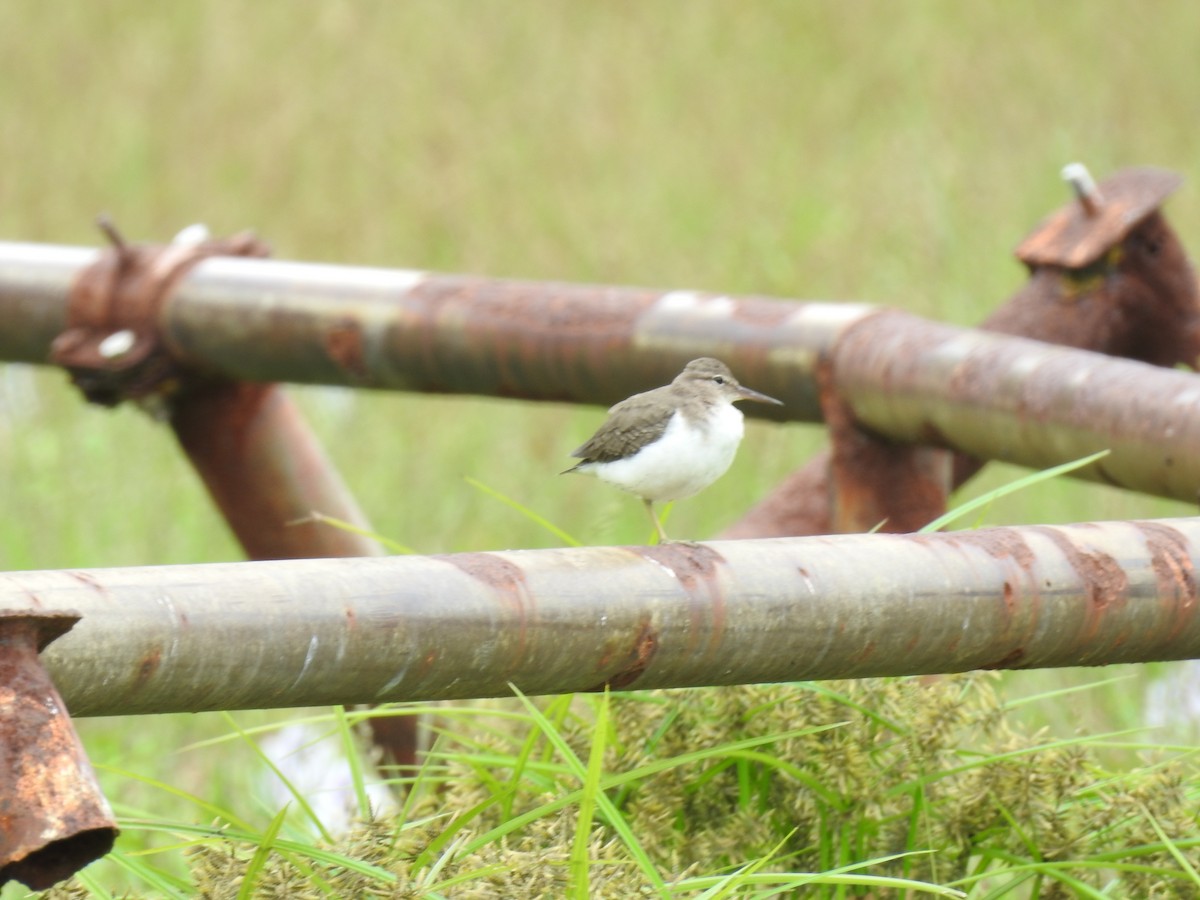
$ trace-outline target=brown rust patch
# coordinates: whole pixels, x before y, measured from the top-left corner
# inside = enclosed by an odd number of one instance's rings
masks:
[[[987,670],[998,669],[1009,669],[1024,668],[1019,664],[1025,655],[1025,649],[1018,647],[1010,651],[998,660],[992,663],[982,665],[978,668]]]
[[[444,555],[436,558],[449,563],[470,576],[505,594],[527,593],[525,573],[519,566],[495,554],[483,552],[473,552]]]
[[[877,648],[877,643],[871,639],[858,651],[848,658],[855,663],[862,663],[871,659]]]
[[[657,632],[647,617],[642,623],[633,643],[628,652],[620,670],[598,685],[588,689],[588,692],[599,692],[607,688],[617,690],[629,687],[635,683],[647,669],[657,650],[659,642]]]
[[[954,546],[968,546],[980,549],[998,562],[1004,563],[1005,575],[998,598],[1009,627],[1021,629],[1015,637],[1017,641],[1029,641],[1037,631],[1041,610],[1041,596],[1038,585],[1031,576],[1037,557],[1020,532],[1010,528],[992,528],[979,530],[910,537],[910,540]],[[1020,572],[1013,572],[1014,564]]]
[[[710,546],[698,543],[674,541],[663,544],[643,547],[638,546],[629,548],[644,558],[651,559],[671,570],[685,588],[692,590],[701,584],[710,582],[716,578],[719,565],[725,561],[723,556]]]
[[[362,382],[369,379],[370,373],[365,360],[363,336],[360,323],[355,319],[347,317],[335,323],[324,336],[324,345],[329,358],[344,372],[351,376],[351,380]]]
[[[1011,559],[1025,572],[1031,571],[1037,560],[1034,552],[1020,533],[1012,529],[1002,528],[990,528],[973,531],[955,532],[951,534],[935,536],[932,540],[975,546],[998,560]]]
[[[1004,580],[1002,588],[1003,600],[1008,614],[1011,616],[1015,610],[1015,594],[1013,586],[1008,580]]]
[[[493,553],[473,552],[444,555],[437,558],[452,565],[471,577],[487,585],[501,603],[518,619],[518,638],[515,654],[517,661],[523,657],[527,645],[529,622],[536,602],[529,591],[524,571],[517,565]]]
[[[394,334],[393,350],[410,362],[412,387],[423,391],[476,392],[481,384],[488,384],[487,392],[509,397],[540,398],[550,394],[563,399],[600,398],[611,387],[610,403],[646,386],[630,389],[643,366],[626,364],[638,317],[658,299],[660,292],[641,289],[450,276],[427,276],[406,293],[406,310],[410,325]],[[479,350],[468,359],[443,351],[448,339]],[[505,341],[499,346],[495,335],[505,335]]]
[[[84,584],[102,594],[106,594],[107,590],[103,584],[94,576],[89,572],[74,570],[67,570],[66,574],[70,577]]]
[[[685,542],[671,542],[666,544],[628,548],[645,559],[652,560],[672,572],[687,595],[689,602],[689,624],[687,650],[692,653],[700,649],[701,637],[707,633],[707,641],[701,652],[706,656],[715,651],[722,642],[726,619],[725,597],[719,581],[720,567],[725,561],[723,556],[708,545]]]
[[[1128,579],[1124,570],[1116,559],[1107,554],[1085,551],[1059,529],[1047,526],[1036,526],[1031,529],[1047,537],[1063,554],[1072,568],[1080,578],[1082,587],[1088,598],[1090,608],[1102,614],[1111,605],[1127,600]]]
[[[1155,575],[1158,601],[1160,605],[1171,604],[1172,612],[1169,638],[1175,638],[1193,621],[1197,611],[1198,593],[1197,583],[1188,540],[1177,529],[1161,523],[1144,521],[1131,524],[1145,536],[1146,545],[1151,555],[1151,564]]]
[[[880,526],[880,530],[891,533],[912,533],[944,512],[950,472],[949,458],[944,452],[920,446],[895,443],[859,426],[837,389],[833,364],[827,356],[818,361],[817,376],[820,404],[832,441],[829,470],[832,492],[831,530],[838,533],[864,532]]]
[[[154,648],[145,655],[141,660],[139,664],[133,687],[138,688],[143,687],[159,668],[162,660],[162,653],[161,648]]]
[[[1118,561],[1108,554],[1086,551],[1060,530],[1049,526],[1036,526],[1031,529],[1045,536],[1060,550],[1079,579],[1081,588],[1088,600],[1083,615],[1083,627],[1077,639],[1083,663],[1090,651],[1090,643],[1100,630],[1111,607],[1125,603],[1128,598],[1128,577]]]
[[[425,678],[433,668],[437,661],[438,655],[436,650],[431,649],[422,656],[415,671],[416,678]]]

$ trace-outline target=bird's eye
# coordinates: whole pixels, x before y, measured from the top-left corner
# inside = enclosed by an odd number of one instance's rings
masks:
[[[712,378],[715,383],[720,384],[724,384],[725,380],[723,376],[717,375]]]

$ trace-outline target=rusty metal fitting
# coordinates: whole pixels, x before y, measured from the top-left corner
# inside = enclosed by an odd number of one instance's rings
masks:
[[[74,612],[38,612],[9,609],[0,611],[0,886],[15,879],[35,890],[47,889],[110,851],[118,832],[111,808],[103,796],[60,695],[42,665],[39,654],[49,643],[69,631],[81,616]]]
[[[171,393],[183,374],[176,357],[162,340],[159,314],[169,294],[185,273],[200,260],[213,256],[265,257],[270,249],[250,232],[222,239],[182,240],[164,245],[128,244],[109,220],[102,216],[97,222],[111,244],[94,263],[82,270],[72,283],[68,304],[66,328],[52,343],[50,361],[65,368],[90,402],[112,407],[126,399],[139,399]]]
[[[877,529],[897,533],[914,532],[945,512],[952,471],[951,456],[947,451],[918,444],[895,442],[859,425],[849,404],[838,394],[831,360],[824,359],[818,369],[821,403],[831,443],[831,450],[826,471],[828,486],[825,492],[830,511],[829,527],[821,530],[837,533],[865,532]]]
[[[1030,268],[1047,265],[1073,269],[1082,269],[1095,263],[1116,246],[1140,223],[1157,210],[1183,182],[1182,176],[1168,170],[1154,167],[1123,168],[1097,185],[1083,164],[1073,163],[1065,167],[1062,174],[1075,191],[1077,200],[1054,212],[1018,245],[1015,255]]]

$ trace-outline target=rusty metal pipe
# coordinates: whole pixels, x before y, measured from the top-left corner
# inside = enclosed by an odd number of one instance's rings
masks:
[[[546,284],[251,259],[213,258],[202,261],[186,275],[163,308],[162,333],[177,355],[194,368],[242,380],[283,380],[606,403],[672,377],[682,361],[706,353],[726,358],[742,379],[785,401],[785,407],[748,408],[747,413],[819,422],[818,359],[828,357],[831,382],[861,424],[890,439],[932,443],[978,456],[1041,468],[1111,447],[1113,456],[1077,475],[1193,502],[1200,483],[1200,393],[1195,376],[1011,337],[940,325],[903,313],[853,304],[803,304],[682,292]],[[55,308],[88,251],[0,243],[0,318],[15,325],[0,333],[0,359],[42,360],[48,348],[46,321],[58,324]]]
[[[47,652],[47,665],[76,716],[505,696],[510,681],[531,694],[598,689],[605,684],[634,689],[960,671],[981,668],[1068,666],[1200,657],[1200,609],[1194,572],[1200,559],[1200,519],[995,529],[932,535],[844,535],[832,537],[457,554],[448,556],[310,560],[0,574],[0,605],[68,604],[84,613],[80,625]]]
[[[897,311],[875,316],[847,332],[831,356],[838,391],[860,424],[894,440],[940,446],[978,457],[1043,468],[1108,448],[1111,455],[1073,474],[1078,477],[1196,503],[1200,486],[1200,379],[1196,375],[1029,340],[940,325]]]
[[[198,384],[172,403],[170,421],[178,439],[249,558],[258,560],[336,556],[372,556],[384,553],[378,542],[359,534],[304,519],[315,511],[368,530],[367,519],[322,449],[299,409],[278,385],[217,381]]]
[[[117,833],[115,821],[57,690],[39,661],[39,651],[72,627],[79,619],[78,614],[30,609],[3,609],[0,603],[0,886],[15,879],[36,890],[49,888],[110,851]]]
[[[609,404],[660,379],[669,381],[689,359],[706,354],[725,358],[745,381],[787,393],[790,418],[819,421],[820,411],[813,375],[818,355],[832,345],[841,329],[873,311],[867,304],[793,303],[692,292],[515,281],[373,268],[221,257],[203,260],[187,273],[164,306],[161,332],[181,362],[234,380],[314,383],[403,390],[449,392]],[[0,242],[0,320],[11,324],[0,337],[0,360],[45,363],[51,341],[64,326],[67,292],[77,272],[97,258],[89,249]]]

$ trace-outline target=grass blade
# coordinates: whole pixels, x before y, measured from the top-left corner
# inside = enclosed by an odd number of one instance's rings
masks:
[[[1087,466],[1108,455],[1111,451],[1106,449],[1085,457],[1030,474],[966,502],[948,511],[920,529],[918,533],[930,533],[938,531],[971,512],[984,507],[1003,497],[1045,481]]]
[[[369,820],[373,813],[364,775],[359,747],[344,707],[339,705],[333,708],[346,759],[355,793],[359,816],[364,820]]]
[[[410,547],[401,544],[378,533],[331,516],[326,515],[315,510],[309,512],[306,516],[287,522],[289,526],[312,523],[329,525],[337,529],[358,535],[375,541],[394,553],[401,555],[417,555],[418,551]]]
[[[577,547],[582,546],[581,542],[536,512],[512,498],[484,484],[476,479],[466,476],[465,480],[469,485],[508,506],[524,517],[550,532],[567,546]]]
[[[590,865],[589,848],[592,825],[598,797],[602,791],[600,785],[604,754],[607,744],[610,697],[606,688],[596,708],[596,717],[586,773],[583,783],[576,826],[570,859],[572,894],[580,900],[586,900],[589,896],[589,877]]]
[[[246,869],[237,896],[239,900],[247,900],[252,897],[259,878],[274,847],[274,843],[286,817],[289,806],[287,804],[276,813],[266,830],[260,837],[257,848]]]

